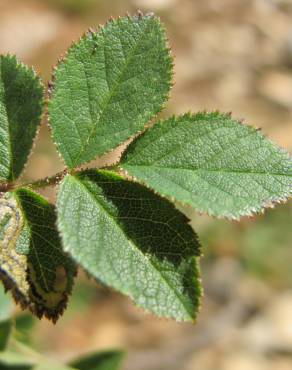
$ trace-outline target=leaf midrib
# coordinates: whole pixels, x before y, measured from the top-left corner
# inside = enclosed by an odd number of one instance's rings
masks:
[[[254,175],[279,176],[283,176],[288,178],[292,178],[292,174],[282,173],[267,172],[261,171],[249,171],[237,170],[233,170],[226,168],[215,169],[197,168],[178,167],[172,166],[161,166],[143,165],[137,164],[133,165],[129,165],[125,164],[122,168],[126,169],[138,167],[140,168],[157,169],[162,170],[160,169],[173,170],[180,170],[194,172],[200,172],[198,171],[207,172],[224,173],[237,174]]]
[[[136,155],[148,157],[147,148],[163,138],[165,141],[168,136],[175,136],[177,131],[181,130],[181,127],[186,128],[188,124],[195,125],[202,125],[205,121],[210,124],[213,125],[220,123],[220,120],[212,121],[198,119],[196,115],[191,116],[192,121],[185,121],[186,115],[178,116],[174,126],[175,120],[171,119],[158,122],[149,132],[156,129],[158,132],[154,140],[149,140],[147,144],[144,147],[140,148],[140,152],[135,153],[135,141],[132,143],[122,156],[121,162],[124,162],[126,167],[128,161],[128,166],[135,166],[156,167],[155,163],[163,158],[175,153],[176,152],[181,150],[182,145],[191,144],[195,145],[197,141],[202,139],[217,131],[236,128],[233,126],[228,125],[213,127],[211,131],[204,132],[204,133],[195,137],[195,138],[190,134],[187,142],[178,142],[174,150],[172,146],[169,152],[165,153],[154,160],[152,165],[131,165],[131,162],[135,161]],[[234,147],[235,143],[255,134],[256,130],[250,126],[246,126],[244,127],[251,130],[245,136],[238,136],[224,147],[224,150],[215,153],[208,159],[209,163],[214,157],[218,158]],[[176,168],[175,166],[162,166],[165,168],[174,169],[182,169],[196,171],[201,170],[201,168],[193,168],[193,169],[181,167]],[[224,169],[221,172],[238,173],[245,173],[245,171]],[[275,173],[272,172],[267,174],[276,176],[279,175],[287,176],[287,174]],[[267,172],[251,171],[248,173],[260,174],[264,174]],[[148,132],[146,130],[141,136],[142,140],[143,140],[142,136]],[[208,170],[214,172],[219,170],[213,169],[215,170]],[[167,129],[164,132],[164,124]],[[127,160],[127,156],[130,156],[129,160]],[[212,120],[217,117],[211,117]],[[168,123],[170,127],[166,127]],[[138,138],[135,140],[139,140],[139,136]]]
[[[193,314],[194,316],[194,313],[190,311],[185,302],[183,302],[181,298],[177,292],[169,282],[161,273],[157,268],[153,262],[142,253],[140,249],[135,246],[135,245],[129,237],[126,237],[126,240],[133,250],[138,251],[139,254],[142,255],[145,260],[146,261],[151,264],[153,268],[158,274],[175,295],[188,314],[190,319],[192,320],[194,319]],[[120,224],[108,210],[101,204],[93,193],[88,188],[79,178],[75,176],[70,176],[76,181],[80,184],[82,185],[82,186],[98,206],[104,210],[104,211],[109,217],[118,227],[121,231],[123,235],[125,235],[123,227]],[[130,291],[127,293],[131,295]]]

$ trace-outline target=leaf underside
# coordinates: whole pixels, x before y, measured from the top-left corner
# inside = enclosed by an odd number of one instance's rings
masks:
[[[66,306],[67,300],[72,288],[75,271],[75,265],[62,251],[59,235],[55,227],[56,217],[54,207],[36,193],[26,189],[19,189],[14,192],[5,194],[0,200],[0,277],[6,289],[11,290],[14,298],[23,308],[27,307],[41,319],[43,315],[55,322]]]
[[[91,160],[113,149],[143,129],[144,125],[160,111],[167,100],[170,88],[172,69],[172,61],[167,47],[165,34],[158,18],[151,15],[120,18],[109,22],[96,32],[90,31],[69,49],[67,56],[56,68],[54,76],[54,85],[51,99],[49,103],[50,122],[54,140],[67,166],[73,168]]]
[[[35,74],[33,70],[18,62],[14,56],[6,55],[8,56],[0,56],[0,182],[5,182],[12,181],[20,175],[26,163],[29,154],[31,150],[38,126],[40,124],[43,105],[43,87],[39,79]]]
[[[67,175],[63,181],[59,191],[57,204],[59,229],[63,240],[64,247],[79,264],[99,281],[131,297],[137,305],[151,311],[159,316],[172,317],[180,321],[193,320],[197,312],[201,293],[198,268],[199,244],[195,233],[188,224],[188,219],[176,209],[171,203],[138,184],[125,180],[118,176],[106,171],[96,171],[92,170],[74,175]]]
[[[197,210],[215,216],[237,219],[243,216],[258,212],[278,202],[286,200],[292,193],[292,159],[290,155],[264,137],[257,129],[243,124],[233,119],[229,115],[217,113],[199,113],[193,115],[189,114],[169,119],[158,123],[132,142],[123,155],[121,161],[121,167],[138,180],[163,195],[193,207]]]

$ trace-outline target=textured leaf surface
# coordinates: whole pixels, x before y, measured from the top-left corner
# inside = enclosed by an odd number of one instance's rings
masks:
[[[108,351],[104,352],[100,352],[94,353],[80,359],[74,361],[70,364],[74,369],[81,370],[119,370],[124,356],[124,353],[120,351]]]
[[[59,192],[57,205],[58,213],[58,224],[63,240],[65,250],[92,275],[105,284],[112,287],[129,296],[140,306],[151,311],[160,316],[172,317],[178,320],[193,320],[197,312],[200,295],[200,285],[198,275],[197,257],[199,253],[199,245],[196,235],[188,224],[188,219],[173,207],[171,203],[138,184],[127,181],[109,172],[103,171],[87,171],[74,176],[68,175],[63,181]]]
[[[200,113],[196,115],[187,115],[171,118],[154,126],[139,137],[129,146],[122,158],[121,165],[128,173],[157,191],[161,194],[192,206],[199,211],[206,212],[211,215],[238,219],[242,215],[249,215],[282,200],[286,200],[292,193],[292,159],[287,152],[279,148],[268,140],[256,129],[240,123],[229,116],[217,113]]]
[[[32,70],[18,62],[14,56],[0,56],[0,182],[11,181],[18,177],[21,173],[27,160],[27,158],[31,150],[40,120],[43,106],[43,87],[39,79]]]
[[[55,73],[55,80],[52,97],[49,106],[50,120],[53,131],[53,137],[68,167],[73,168],[111,150],[142,129],[147,121],[160,111],[168,96],[170,86],[172,62],[166,44],[164,31],[158,19],[151,15],[143,16],[126,17],[111,21],[97,32],[90,31],[83,36],[81,40],[70,48],[66,59],[59,64]]]
[[[20,189],[12,193],[6,193],[4,197],[0,198],[0,276],[6,288],[11,290],[16,301],[20,303],[23,308],[27,307],[39,317],[46,316],[56,322],[66,305],[68,295],[71,291],[75,269],[72,261],[63,253],[58,233],[55,227],[56,218],[54,207],[43,198],[27,189]]]

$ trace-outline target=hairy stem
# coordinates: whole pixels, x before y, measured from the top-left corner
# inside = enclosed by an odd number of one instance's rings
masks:
[[[57,174],[32,182],[25,183],[20,185],[22,187],[28,187],[32,189],[45,188],[43,187],[53,186],[59,183],[64,177],[68,172],[67,168],[62,171],[57,173]]]
[[[0,193],[4,193],[10,190],[14,187],[14,184],[12,183],[0,183]]]
[[[21,187],[28,187],[32,189],[44,188],[47,187],[56,185],[65,177],[68,172],[68,171],[67,167],[65,169],[51,176],[31,182],[17,184],[13,183],[0,183],[0,193],[4,193]],[[116,165],[113,165],[109,166],[105,166],[99,169],[109,170],[113,171],[118,172],[118,166]]]

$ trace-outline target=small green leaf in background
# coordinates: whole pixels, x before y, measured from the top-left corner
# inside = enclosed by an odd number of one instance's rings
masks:
[[[144,125],[160,111],[167,100],[171,84],[172,62],[166,42],[166,36],[159,19],[151,15],[141,16],[125,17],[109,22],[97,32],[90,31],[69,49],[67,56],[57,67],[54,78],[54,86],[51,100],[49,104],[50,122],[52,127],[54,140],[65,161],[66,165],[73,168],[113,149],[135,134],[143,129]]]
[[[14,306],[12,300],[9,295],[6,294],[3,286],[1,284],[0,286],[0,323],[1,321],[5,321],[8,319],[12,316]],[[0,236],[0,244],[1,242],[1,234]],[[1,215],[1,210],[0,213]],[[1,221],[1,217],[0,219]]]
[[[216,216],[222,216],[234,219],[257,212],[278,202],[286,200],[292,193],[292,159],[289,154],[269,141],[256,129],[241,123],[233,119],[228,115],[217,113],[200,113],[195,115],[188,114],[163,121],[152,127],[134,141],[128,148],[122,158],[122,168],[137,179],[161,194],[172,198],[185,204],[193,206],[196,210]]]
[[[0,356],[0,369],[3,370],[34,370],[34,366],[27,363],[24,359],[22,362],[20,358],[15,365],[12,360],[7,363],[6,362],[7,352],[3,353],[3,356]],[[14,353],[10,354],[9,352],[9,356],[12,358],[16,357]],[[2,359],[1,357],[3,357],[3,361]]]
[[[13,337],[6,351],[0,353],[0,369],[3,370],[75,370],[75,369],[57,362],[53,361],[49,358],[42,355],[36,352],[31,348],[18,341],[16,341]]]
[[[11,289],[15,300],[20,303],[23,308],[27,307],[39,317],[46,316],[55,322],[66,306],[67,300],[72,288],[75,271],[75,267],[72,260],[63,253],[58,232],[55,227],[56,218],[55,208],[39,195],[27,189],[19,189],[12,193],[6,193],[0,200],[0,276],[7,289]]]
[[[137,305],[153,312],[159,316],[172,317],[181,321],[194,320],[197,313],[201,291],[198,268],[198,257],[200,253],[200,247],[195,233],[188,224],[188,219],[174,207],[171,203],[138,184],[125,180],[121,177],[107,171],[97,171],[93,170],[73,175],[67,175],[60,186],[57,203],[58,217],[58,225],[62,236],[64,247],[81,266],[100,281],[131,297]]]
[[[100,352],[94,353],[82,358],[78,359],[74,361],[70,364],[74,369],[81,370],[119,370],[121,367],[122,361],[124,357],[124,352],[120,351],[107,351],[105,352]]]
[[[15,323],[15,327],[14,338],[20,342],[27,344],[30,344],[32,339],[33,329],[36,323],[35,317],[33,316],[28,312],[23,312],[25,313],[18,314],[14,319]]]
[[[13,342],[6,351],[0,353],[0,370],[32,370],[37,363],[38,355],[28,348],[17,342]]]
[[[1,321],[0,324],[0,351],[4,351],[6,347],[13,327],[13,324],[11,320],[7,320],[5,321]]]
[[[6,56],[0,56],[0,182],[12,181],[20,175],[25,165],[28,156],[31,150],[38,126],[40,124],[43,105],[43,86],[33,70],[22,64],[13,56],[8,55]]]
[[[71,367],[57,363],[53,362],[50,362],[45,359],[44,359],[39,362],[41,363],[31,369],[34,370],[76,370]]]

